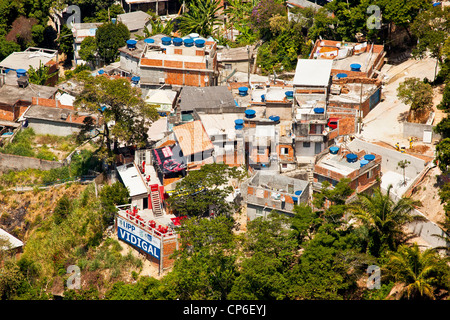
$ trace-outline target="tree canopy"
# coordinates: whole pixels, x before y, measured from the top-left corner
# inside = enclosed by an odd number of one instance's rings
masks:
[[[136,87],[132,87],[130,82],[124,78],[112,79],[106,76],[101,76],[93,77],[87,71],[79,73],[78,77],[84,84],[83,92],[75,99],[75,105],[82,109],[97,113],[98,116],[103,119],[103,125],[102,140],[106,145],[106,152],[110,158],[112,155],[112,145],[115,151],[120,140],[130,145],[135,145],[142,146],[146,145],[148,136],[147,132],[150,126],[158,117],[155,107],[146,104],[142,99],[140,89]]]

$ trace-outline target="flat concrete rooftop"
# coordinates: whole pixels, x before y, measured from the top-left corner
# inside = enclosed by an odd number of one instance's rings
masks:
[[[348,162],[345,156],[331,154],[329,153],[322,158],[317,164],[319,166],[323,168],[346,176],[357,170],[361,169],[360,168],[359,158],[356,162],[350,163]]]

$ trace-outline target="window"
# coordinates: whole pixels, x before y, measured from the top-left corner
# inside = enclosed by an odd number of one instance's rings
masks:
[[[282,169],[287,169],[287,164],[283,163],[282,165]]]
[[[280,154],[283,155],[289,155],[289,149],[285,147],[281,147],[280,150]]]
[[[266,153],[266,147],[262,146],[263,147],[259,146],[257,148],[257,154],[260,155],[265,155]]]
[[[225,70],[231,70],[232,68],[232,64],[226,63],[225,66]]]
[[[303,142],[303,148],[310,148],[310,142]]]
[[[259,217],[263,216],[263,209],[261,208],[256,208],[256,216]]]
[[[367,173],[367,179],[368,179],[372,178],[373,172],[372,174],[372,170],[369,170]]]

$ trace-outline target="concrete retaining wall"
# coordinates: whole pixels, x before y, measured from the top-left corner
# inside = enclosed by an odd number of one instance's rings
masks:
[[[18,171],[25,170],[31,168],[31,169],[50,170],[50,169],[62,167],[65,164],[58,162],[45,160],[34,158],[15,155],[7,154],[0,153],[0,171],[14,170]]]
[[[431,130],[432,132],[432,140],[438,140],[442,137],[438,134],[432,131],[433,127],[432,125],[417,123],[403,122],[403,136],[404,138],[408,138],[412,136],[417,138],[421,140],[422,142],[423,138],[423,135],[425,130]]]

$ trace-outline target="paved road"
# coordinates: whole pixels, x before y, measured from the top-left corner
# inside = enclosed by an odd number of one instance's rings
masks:
[[[384,101],[380,102],[363,120],[363,130],[360,136],[369,141],[383,141],[393,145],[399,141],[401,145],[408,146],[408,140],[403,138],[401,121],[407,114],[409,107],[398,100],[396,90],[400,83],[404,81],[406,77],[413,77],[433,79],[435,70],[435,59],[430,58],[426,58],[422,60],[417,60],[410,59],[401,64],[394,66],[385,65],[382,70],[391,80],[384,87],[382,91],[385,97]]]

